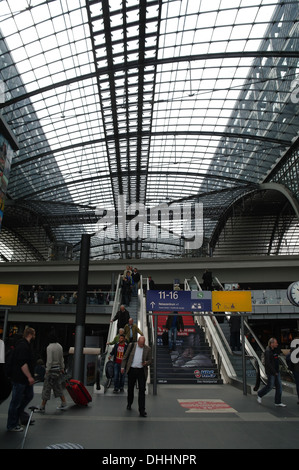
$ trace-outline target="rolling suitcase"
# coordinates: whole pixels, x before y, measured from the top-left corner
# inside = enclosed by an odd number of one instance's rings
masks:
[[[66,388],[71,397],[75,404],[82,406],[87,406],[90,401],[91,403],[92,399],[92,398],[85,386],[80,381],[73,379],[71,379],[66,382]]]

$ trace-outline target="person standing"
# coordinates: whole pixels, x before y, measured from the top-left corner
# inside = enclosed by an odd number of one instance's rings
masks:
[[[232,351],[240,351],[241,347],[240,339],[241,319],[240,314],[236,312],[232,312],[232,314],[228,322],[230,327],[230,344]]]
[[[117,320],[117,329],[124,328],[127,323],[128,323],[130,316],[129,312],[126,309],[124,305],[121,305],[119,310],[111,321],[110,321],[111,323]]]
[[[265,370],[267,377],[267,384],[258,392],[258,396],[257,400],[260,405],[262,402],[262,397],[269,393],[275,385],[275,406],[282,407],[287,406],[281,402],[282,390],[282,386],[279,369],[279,357],[278,343],[276,338],[271,338],[268,342],[268,346],[265,351]]]
[[[125,338],[124,334],[119,334],[119,341],[115,344],[110,356],[109,357],[109,361],[113,355],[114,360],[114,388],[113,393],[124,392],[124,387],[125,375],[121,371],[121,366],[122,360],[127,348],[127,343],[125,342]]]
[[[46,370],[42,393],[42,403],[39,409],[41,413],[45,412],[45,407],[47,402],[51,396],[51,389],[53,391],[55,398],[59,397],[61,400],[61,404],[56,408],[62,410],[67,409],[67,405],[65,397],[63,391],[61,381],[61,374],[64,373],[64,365],[63,348],[57,341],[56,336],[52,331],[49,336],[49,344],[47,347],[47,353]]]
[[[213,281],[212,272],[205,270],[202,277],[203,283],[203,290],[212,291],[212,287]]]
[[[156,288],[155,282],[154,281],[151,276],[148,276],[149,290],[155,290]]]
[[[33,385],[35,381],[34,378],[34,359],[30,342],[35,339],[35,330],[27,326],[24,331],[23,337],[16,345],[13,358],[11,379],[12,381],[12,396],[8,411],[7,426],[7,431],[23,431],[23,427],[19,423],[25,424],[25,418],[26,416],[28,421],[28,415],[25,411],[26,406],[31,402],[34,396]]]
[[[166,329],[168,329],[168,346],[170,351],[175,350],[176,346],[176,342],[177,332],[181,330],[183,331],[184,329],[184,325],[183,320],[181,315],[179,315],[177,311],[173,311],[173,315],[169,315],[166,322]]]
[[[147,415],[145,408],[145,394],[146,382],[148,374],[148,367],[151,363],[152,359],[151,354],[151,348],[145,344],[145,337],[141,335],[136,343],[131,343],[127,349],[121,365],[121,372],[123,375],[126,370],[128,377],[128,385],[127,408],[130,411],[134,398],[134,389],[136,381],[138,382],[138,404],[140,417],[146,417]]]
[[[105,344],[110,345],[114,345],[119,342],[119,339],[120,335],[124,335],[124,328],[120,328],[118,333],[111,342],[108,342]]]
[[[135,342],[137,341],[137,336],[138,332],[142,337],[143,335],[143,334],[141,330],[139,329],[137,325],[133,323],[133,318],[129,318],[129,323],[125,326],[124,331],[125,338],[128,343]]]
[[[134,268],[133,270],[132,277],[132,282],[133,280],[132,287],[132,294],[133,296],[137,296],[138,292],[139,285],[140,281],[140,275],[137,269],[138,268]]]

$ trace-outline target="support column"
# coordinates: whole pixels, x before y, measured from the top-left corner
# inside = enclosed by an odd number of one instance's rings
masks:
[[[83,351],[85,339],[85,328],[86,308],[86,304],[88,280],[89,261],[90,243],[90,239],[91,235],[87,234],[83,234],[81,238],[81,247],[78,282],[78,295],[76,307],[76,321],[75,342],[74,359],[73,378],[82,382],[84,382],[84,358]]]

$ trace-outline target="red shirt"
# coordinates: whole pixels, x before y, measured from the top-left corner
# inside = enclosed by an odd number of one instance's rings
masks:
[[[125,342],[124,344],[118,344],[117,350],[116,353],[115,362],[120,364],[122,361],[124,353],[125,346]]]

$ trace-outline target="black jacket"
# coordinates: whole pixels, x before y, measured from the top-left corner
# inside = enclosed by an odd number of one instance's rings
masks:
[[[277,375],[275,374],[279,372],[279,358],[278,360],[279,350],[277,349],[273,349],[269,347],[267,347],[265,351],[264,358],[265,356],[265,371],[267,375]]]
[[[118,329],[120,328],[124,328],[125,326],[129,321],[130,316],[129,312],[125,309],[124,311],[120,310],[118,311],[113,319],[113,321],[118,321],[117,325]]]
[[[23,384],[28,384],[28,379],[21,369],[22,366],[26,364],[28,365],[32,377],[34,377],[34,358],[31,345],[24,337],[16,345],[14,353],[12,372],[11,378],[12,382]]]
[[[184,326],[182,317],[181,315],[177,315],[176,322],[177,331],[184,330]],[[173,319],[173,315],[169,315],[167,319],[166,326],[167,329],[170,329],[172,324]]]

